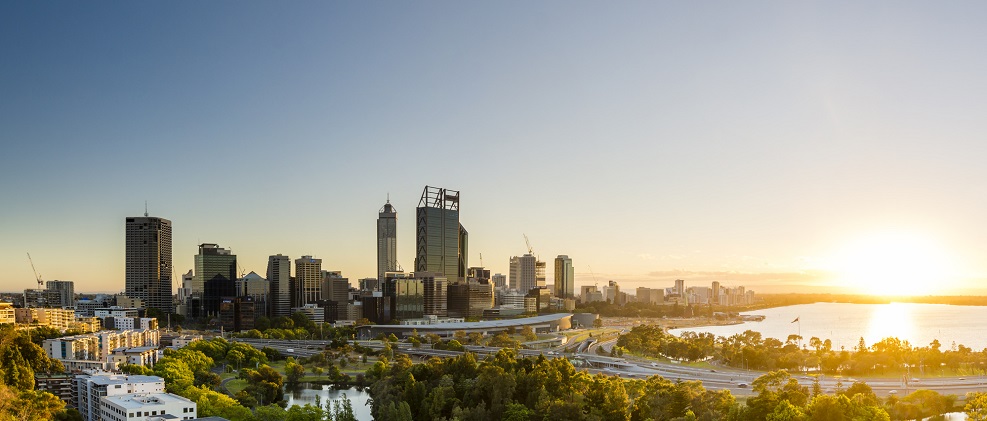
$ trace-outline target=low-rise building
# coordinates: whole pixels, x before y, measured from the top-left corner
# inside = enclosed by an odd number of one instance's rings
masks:
[[[74,401],[73,396],[73,390],[74,376],[67,374],[51,374],[35,373],[35,389],[39,391],[45,391],[50,393],[61,399],[67,403]]]
[[[75,313],[74,309],[49,308],[14,308],[15,322],[19,324],[27,324],[37,326],[45,326],[54,328],[63,331],[69,329],[75,321]]]
[[[0,302],[0,324],[14,324],[16,321],[15,310],[12,303],[8,302]]]
[[[192,420],[197,418],[197,404],[186,398],[168,393],[138,393],[102,397],[99,419],[110,421],[140,421],[157,418],[168,420]]]
[[[74,399],[72,403],[79,411],[85,421],[97,421],[105,418],[101,416],[102,412],[102,399],[108,397],[139,393],[143,394],[164,393],[165,383],[163,378],[154,376],[113,374],[95,371],[90,374],[76,376],[73,383]]]

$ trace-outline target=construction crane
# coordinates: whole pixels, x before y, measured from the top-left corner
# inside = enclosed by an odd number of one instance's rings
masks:
[[[591,273],[594,279],[594,286],[598,286],[598,280],[596,276],[594,271],[592,270],[591,266],[587,265],[587,266]]]
[[[32,268],[32,270],[35,274],[38,285],[38,289],[43,289],[43,280],[41,276],[37,271],[34,265],[33,264],[33,260],[30,255],[31,254],[27,253],[28,258]]]
[[[237,267],[239,271],[239,278],[242,279],[244,278],[246,274],[245,271],[239,263],[238,261],[237,263]]]
[[[533,250],[530,244],[530,242],[526,234],[522,234],[525,240],[526,246],[527,246],[528,254],[532,254],[533,256]]]

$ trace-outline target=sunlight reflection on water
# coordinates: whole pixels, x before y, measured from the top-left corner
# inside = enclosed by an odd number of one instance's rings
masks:
[[[764,337],[771,337],[785,341],[789,335],[798,333],[800,327],[804,345],[812,337],[832,340],[833,348],[851,350],[858,345],[859,339],[863,337],[868,347],[884,338],[894,336],[917,347],[927,347],[934,339],[938,339],[942,345],[943,350],[950,349],[953,343],[968,346],[975,350],[987,349],[987,324],[980,322],[987,319],[987,307],[904,303],[874,304],[816,303],[773,308],[742,313],[765,316],[764,321],[725,326],[714,326],[671,330],[675,334],[687,330],[699,332],[709,332],[718,336],[729,336],[748,330],[760,331]],[[790,323],[798,317],[801,323]]]

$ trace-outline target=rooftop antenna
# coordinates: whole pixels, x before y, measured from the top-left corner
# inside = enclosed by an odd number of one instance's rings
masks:
[[[389,191],[387,194],[387,199],[386,203],[389,203]]]
[[[148,211],[147,205],[147,201],[145,199],[145,208],[144,217],[148,217],[149,216]]]

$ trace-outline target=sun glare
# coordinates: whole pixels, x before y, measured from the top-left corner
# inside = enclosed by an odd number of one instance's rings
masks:
[[[904,233],[885,233],[863,238],[847,247],[838,260],[838,269],[846,286],[862,293],[877,295],[923,295],[932,294],[941,289],[949,277],[950,265],[946,253],[935,242],[917,235]]]

